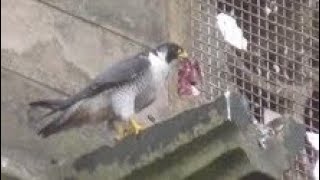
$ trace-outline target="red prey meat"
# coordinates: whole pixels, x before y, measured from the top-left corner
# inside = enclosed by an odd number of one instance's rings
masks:
[[[180,64],[179,70],[178,73],[178,94],[181,96],[197,96],[201,93],[200,92],[196,87],[197,85],[201,83],[202,79],[201,71],[200,66],[198,61],[194,60],[193,62],[189,59],[184,59]]]

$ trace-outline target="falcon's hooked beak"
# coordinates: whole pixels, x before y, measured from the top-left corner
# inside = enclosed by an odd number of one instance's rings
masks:
[[[184,59],[188,58],[188,54],[184,49],[180,49],[178,53],[178,57],[180,60],[184,60]]]

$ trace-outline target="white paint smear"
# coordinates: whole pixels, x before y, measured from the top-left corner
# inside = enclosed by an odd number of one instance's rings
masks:
[[[233,46],[239,49],[246,50],[247,50],[247,47],[248,41],[244,38],[242,30],[237,26],[236,20],[232,17],[226,14],[222,13],[219,13],[217,17],[217,23],[219,28],[223,35],[225,40]]]
[[[5,157],[1,157],[1,168],[7,168],[8,162],[9,161],[8,158]]]
[[[310,132],[305,133],[307,134],[308,141],[311,143],[312,147],[318,151],[319,151],[319,134],[317,134]]]
[[[227,107],[227,120],[231,121],[231,109],[230,105],[231,107],[230,101],[230,97],[231,93],[229,90],[225,92],[224,95],[226,99]]]
[[[312,133],[310,132],[305,133],[307,134],[307,138],[310,143],[311,143],[312,147],[318,151],[319,151],[319,134]],[[318,180],[319,180],[319,159],[318,159],[314,168],[313,173],[315,179]]]
[[[317,180],[319,180],[319,158],[318,161],[317,160],[316,165],[313,171],[314,178]]]

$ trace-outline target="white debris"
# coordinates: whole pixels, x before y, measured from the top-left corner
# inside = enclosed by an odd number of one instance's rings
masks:
[[[284,74],[284,75],[287,80],[290,80],[290,78],[288,74],[287,73],[286,71]]]
[[[282,117],[281,114],[278,113],[269,109],[265,108],[264,109],[264,123],[267,124],[268,124],[274,120]]]
[[[267,5],[265,8],[265,12],[267,17],[272,13],[276,13],[278,10],[278,8],[275,3],[271,3],[269,8]]]
[[[312,147],[318,151],[319,151],[319,134],[317,134],[310,132],[305,133],[307,134],[307,138],[310,143],[311,143]]]
[[[262,74],[262,73],[261,69],[257,67],[258,68],[256,68],[259,76],[263,75]]]
[[[313,171],[313,173],[315,180],[319,180],[319,158],[318,161],[317,161]]]
[[[266,10],[266,15],[269,16],[269,14],[273,11],[267,6],[266,5],[265,12]]]
[[[230,105],[231,107],[230,102],[230,97],[231,93],[229,90],[225,92],[224,95],[226,99],[227,107],[227,120],[231,121],[231,109]]]
[[[194,86],[191,86],[192,95],[195,96],[199,96],[201,94],[199,90]]]
[[[274,6],[273,11],[274,12],[278,12],[278,6]]]
[[[248,41],[244,38],[242,30],[237,26],[236,20],[232,17],[226,14],[222,13],[219,13],[217,17],[217,23],[220,30],[223,35],[225,40],[233,46],[239,49],[246,50],[247,50],[247,47]]]
[[[8,160],[9,162],[8,158],[4,157],[1,157],[1,168],[6,168],[8,164]]]
[[[268,16],[272,13],[276,13],[278,11],[278,7],[276,1],[271,1],[265,8],[266,16]]]
[[[267,80],[270,80],[270,71],[267,71],[267,76],[266,74]]]
[[[273,67],[276,73],[280,73],[280,67],[278,65],[274,64]]]
[[[285,46],[284,53],[284,55],[287,55],[289,50],[288,46]]]
[[[278,89],[276,91],[277,94],[281,93],[284,88],[282,87],[278,87]]]
[[[234,9],[232,9],[229,14],[232,16],[236,15],[235,14],[235,13]]]
[[[319,151],[319,134],[316,134],[311,132],[307,132],[307,138],[309,142],[310,142],[312,146],[315,150]],[[314,168],[313,173],[315,179],[318,180],[319,180],[319,159],[318,159]]]

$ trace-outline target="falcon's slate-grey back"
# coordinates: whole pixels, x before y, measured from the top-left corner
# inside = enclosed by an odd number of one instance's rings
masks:
[[[50,109],[54,112],[63,111],[61,112],[66,112],[76,106],[78,102],[96,97],[103,92],[108,94],[106,105],[110,106],[114,114],[121,120],[130,122],[133,129],[134,133],[138,133],[143,128],[135,122],[134,115],[151,104],[156,98],[156,92],[158,89],[160,84],[164,83],[171,68],[173,61],[180,58],[184,59],[187,55],[183,48],[174,43],[165,43],[152,50],[146,52],[140,53],[133,57],[111,66],[104,72],[98,76],[85,88],[81,91],[67,99],[57,100],[42,100],[30,103],[30,107],[41,107]],[[70,117],[70,113],[63,113],[62,116],[43,128],[38,133],[41,135],[46,136],[50,135],[58,129],[65,125],[68,120],[66,117]],[[123,136],[123,131],[118,129],[120,136]],[[71,113],[77,113],[76,111]]]

